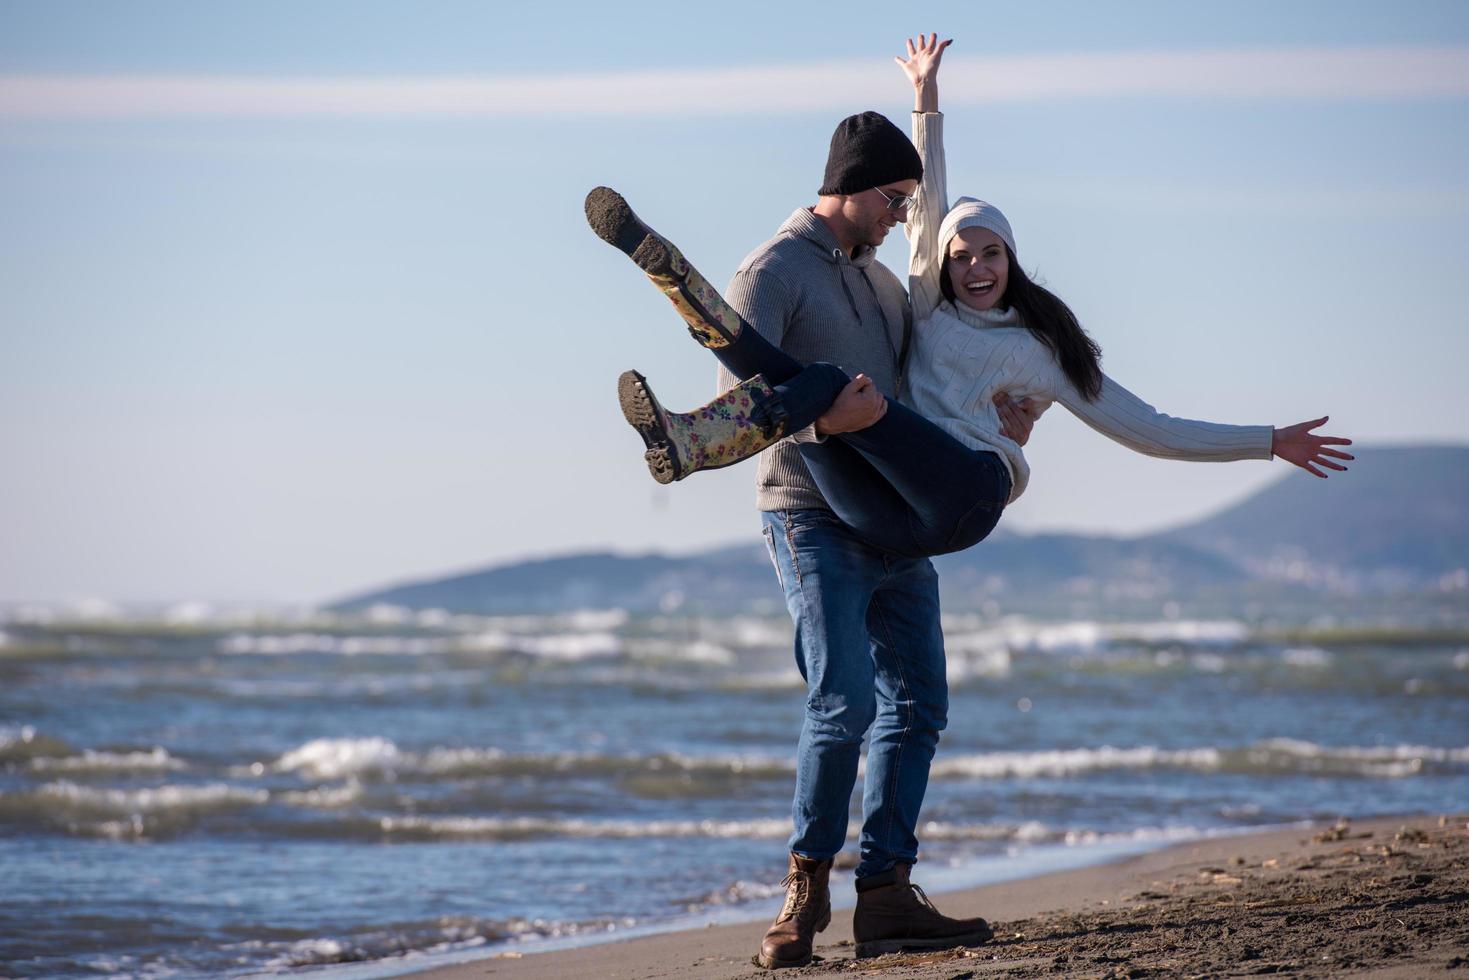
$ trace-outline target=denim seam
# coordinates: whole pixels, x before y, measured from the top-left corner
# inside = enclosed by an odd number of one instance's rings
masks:
[[[897,785],[903,751],[912,728],[911,711],[904,721],[904,725],[899,735],[889,782],[886,793],[884,838],[889,857],[892,857],[891,832],[897,797]],[[905,701],[911,698],[907,681],[888,621],[883,612],[882,603],[875,593],[871,600],[888,643],[889,650],[893,652],[893,662],[899,677],[900,693]]]
[[[782,514],[782,524],[785,532],[793,570],[798,588],[803,585],[803,578],[801,570],[792,526],[788,512]]]
[[[762,529],[770,556],[782,593],[784,593],[786,588],[783,574],[775,547],[773,529],[767,524]]]

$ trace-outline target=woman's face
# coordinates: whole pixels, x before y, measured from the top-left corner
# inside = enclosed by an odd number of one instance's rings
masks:
[[[949,242],[946,267],[957,301],[974,310],[985,311],[995,308],[1002,301],[1008,282],[1008,260],[1003,240],[991,230],[980,228],[967,228],[958,232]]]

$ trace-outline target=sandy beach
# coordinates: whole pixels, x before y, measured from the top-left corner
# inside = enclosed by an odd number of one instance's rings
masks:
[[[1226,977],[1283,974],[1302,977],[1364,976],[1398,978],[1469,974],[1469,826],[1464,815],[1381,819],[1186,843],[1120,862],[946,894],[937,903],[948,915],[985,915],[996,927],[996,940],[980,948],[859,960],[853,957],[849,910],[835,912],[831,927],[818,937],[817,960],[809,967],[782,971],[780,976],[851,976],[938,980],[986,977]],[[764,925],[719,926],[540,954],[510,951],[488,958],[413,974],[426,980],[685,977],[718,980],[769,976],[750,962]]]

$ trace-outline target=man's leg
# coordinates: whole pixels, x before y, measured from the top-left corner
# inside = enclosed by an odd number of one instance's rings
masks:
[[[832,859],[845,843],[851,796],[856,777],[862,741],[876,714],[876,682],[866,615],[874,591],[886,572],[884,557],[863,543],[834,514],[824,510],[773,511],[763,515],[765,530],[795,627],[795,657],[807,685],[806,713],[797,752],[797,780],[793,811],[795,826],[789,849],[798,854],[819,860]]]
[[[930,764],[947,717],[947,690],[936,575],[929,561],[891,559],[888,576],[873,596],[869,617],[876,668],[878,714],[872,729],[865,782],[861,858],[857,873],[858,904],[852,923],[858,958],[899,951],[975,946],[988,941],[994,935],[985,919],[955,919],[942,915],[908,878],[917,854],[916,828],[928,780]]]
[[[867,622],[873,644],[877,714],[872,730],[864,783],[861,861],[856,873],[859,878],[889,870],[897,863],[913,864],[917,853],[916,828],[927,785],[930,765],[947,718],[947,685],[937,575],[928,560],[893,559],[888,560],[889,573],[873,596]]]
[[[762,941],[757,961],[767,968],[806,965],[811,959],[815,935],[830,923],[829,874],[833,858],[844,844],[862,737],[875,713],[874,676],[866,625],[866,607],[882,571],[882,557],[856,539],[834,515],[821,509],[764,513],[763,530],[796,627],[795,659],[808,684],[807,710],[798,749],[793,833],[785,904]]]

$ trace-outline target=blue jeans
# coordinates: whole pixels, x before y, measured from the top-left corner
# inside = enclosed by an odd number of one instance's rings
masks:
[[[829,510],[803,509],[763,513],[763,530],[795,627],[795,658],[809,689],[798,750],[791,851],[820,861],[834,857],[844,844],[863,735],[871,730],[863,799],[858,878],[879,873],[898,863],[914,863],[917,852],[916,826],[926,790],[930,764],[947,718],[947,689],[936,571],[927,559],[904,558],[869,546]]]
[[[965,549],[984,539],[994,529],[1008,500],[1012,480],[997,453],[969,448],[927,419],[890,398],[885,416],[871,426],[829,439],[824,444],[801,444],[801,456],[827,504],[863,541],[897,555],[918,559]],[[746,325],[731,344],[711,351],[734,374],[743,380],[760,374],[773,388],[788,431],[803,429],[824,414],[850,379],[838,366],[822,363],[804,366]]]

